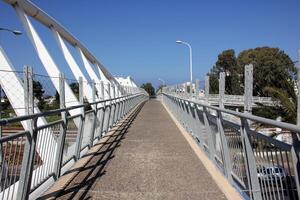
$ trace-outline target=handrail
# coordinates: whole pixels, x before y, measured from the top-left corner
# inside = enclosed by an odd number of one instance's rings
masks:
[[[295,125],[255,116],[249,113],[242,113],[209,105],[205,103],[175,95],[164,90],[164,92],[159,93],[159,98],[175,118],[195,140],[199,146],[227,179],[242,195],[254,200],[277,199],[300,199],[300,183],[299,179],[300,171],[299,148],[294,141],[290,143],[283,142],[250,128],[250,123],[257,122],[284,129],[286,134],[292,139],[292,135],[300,133],[300,128]],[[237,118],[237,122],[229,121],[227,118],[228,114]]]
[[[86,153],[86,149],[95,145],[99,139],[109,131],[113,127],[125,116],[140,103],[147,100],[148,96],[144,93],[137,93],[135,94],[88,103],[77,106],[73,106],[62,109],[51,110],[46,112],[5,119],[0,120],[0,125],[3,126],[13,123],[25,120],[32,120],[32,125],[28,127],[28,130],[23,131],[0,138],[0,170],[2,174],[0,174],[0,181],[2,188],[0,188],[0,198],[7,199],[22,199],[35,198],[39,196],[29,196],[40,187],[49,187],[49,180],[54,178],[56,180],[68,169],[72,166],[72,164]],[[66,116],[65,112],[75,109],[82,108],[105,102],[110,102],[109,105],[104,105],[105,109],[95,109],[83,111],[83,113],[72,116]],[[36,122],[39,117],[45,117],[54,114],[62,114],[59,120],[38,126]],[[3,177],[3,171],[7,169],[14,171],[17,168],[21,168],[20,172],[16,172],[8,176]],[[75,121],[79,122],[79,127],[75,126]],[[13,193],[14,190],[23,192]],[[40,193],[35,193],[32,195],[37,195]],[[21,155],[22,160],[18,159]]]
[[[143,94],[141,93],[137,94],[133,94],[120,97],[110,99],[102,100],[95,102],[89,103],[85,103],[81,105],[71,106],[66,108],[56,109],[48,111],[46,111],[42,113],[38,113],[22,116],[13,117],[0,120],[0,126],[3,126],[8,124],[31,119],[34,118],[44,117],[46,116],[58,114],[62,112],[69,111],[75,109],[82,108],[86,106],[93,105],[101,103],[103,103],[118,99],[124,98],[130,98],[141,95]]]
[[[201,106],[204,106],[211,109],[225,113],[233,115],[255,121],[265,124],[266,124],[279,127],[281,128],[288,129],[294,132],[299,133],[300,133],[300,127],[293,124],[282,122],[257,116],[253,115],[249,113],[244,113],[238,112],[231,110],[205,104],[198,102],[194,100],[188,100],[181,97],[175,96],[173,96],[169,94],[163,93],[164,94],[170,96],[175,97],[182,100],[191,102]]]

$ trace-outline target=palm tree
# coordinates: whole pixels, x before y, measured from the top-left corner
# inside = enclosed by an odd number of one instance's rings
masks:
[[[292,82],[287,80],[286,82],[285,80],[286,89],[284,90],[280,88],[272,87],[265,87],[264,90],[268,95],[279,102],[276,106],[277,107],[276,109],[282,111],[278,113],[281,116],[284,122],[293,123],[291,124],[296,124],[297,118],[297,96],[293,88],[293,84]],[[295,144],[299,142],[299,140],[297,136],[297,133],[291,133],[292,135],[293,143]],[[265,108],[267,107],[261,105],[259,106],[263,109],[269,110],[273,108],[269,108],[271,107]],[[272,138],[273,137],[274,137],[278,134],[273,134]]]
[[[279,89],[281,88],[269,87],[265,87],[264,90],[266,93],[274,99],[278,101],[279,103],[280,104],[276,105],[281,111],[282,109],[282,113],[280,113],[282,116],[283,121],[294,124],[296,124],[297,108],[297,100],[295,92],[292,92],[292,93],[287,90]]]

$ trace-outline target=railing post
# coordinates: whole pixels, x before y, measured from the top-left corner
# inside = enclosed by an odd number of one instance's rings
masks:
[[[104,127],[104,131],[106,134],[109,128],[109,122],[111,110],[111,100],[110,87],[110,83],[107,83],[107,88],[108,98],[106,102],[104,103],[106,104],[105,109]],[[107,104],[108,101],[108,106]]]
[[[83,136],[84,126],[85,114],[85,110],[84,105],[81,109],[81,116],[79,125],[78,132],[76,140],[75,155],[75,159],[78,160],[80,158],[81,148]],[[83,87],[83,81],[82,77],[79,77],[79,101],[82,105],[84,104]]]
[[[225,174],[227,177],[230,183],[233,183],[232,174],[231,176],[232,167],[231,163],[229,150],[226,137],[225,134],[222,122],[223,116],[222,118],[222,113],[219,111],[217,111],[217,125],[220,136],[222,148],[223,150],[224,164],[225,164],[224,168]]]
[[[245,83],[244,100],[244,112],[248,112],[250,113],[252,112],[253,90],[253,65],[251,64],[245,66]]]
[[[120,104],[120,99],[117,97],[119,97],[119,91],[118,93],[119,89],[119,85],[116,85],[115,89],[116,93],[115,91],[116,97],[117,98],[118,98],[115,102],[116,104],[115,112],[114,119],[114,124],[118,121],[118,117]]]
[[[90,135],[90,139],[89,146],[91,147],[93,146],[94,138],[96,124],[97,116],[97,106],[95,103],[92,107],[94,116],[93,119]],[[92,101],[93,103],[96,102],[96,91],[95,82],[96,81],[92,80]]]
[[[224,108],[224,103],[225,87],[225,72],[220,72],[219,77],[219,106],[220,108]]]
[[[213,139],[213,135],[212,135],[213,133],[210,126],[208,118],[208,113],[206,107],[203,107],[203,115],[205,127],[206,131],[208,135],[208,146],[209,148],[210,158],[215,164],[215,151]]]
[[[115,92],[115,85],[113,84],[111,84],[112,97],[110,98],[112,98],[111,103],[111,112],[109,122],[109,128],[112,128],[114,121],[114,116],[116,108]]]
[[[256,200],[260,200],[262,199],[260,185],[258,179],[257,172],[257,168],[255,158],[249,136],[249,132],[250,130],[249,125],[247,119],[243,118],[241,118],[241,138],[244,152],[245,156],[244,156],[246,167],[245,166],[246,169],[249,187],[249,191],[251,199]]]
[[[63,153],[65,142],[66,133],[67,127],[67,118],[66,111],[62,111],[61,113],[61,117],[63,121],[63,122],[60,128],[60,133],[57,142],[56,156],[54,157],[56,158],[54,162],[55,170],[54,168],[55,174],[55,178],[58,179],[61,175],[61,169],[62,165]],[[65,78],[63,74],[61,73],[60,72],[59,79],[59,90],[60,104],[60,108],[63,109],[65,108]]]
[[[101,107],[99,111],[100,111],[100,120],[101,118],[100,125],[99,129],[100,131],[99,136],[102,137],[103,129],[104,125],[105,113],[105,102],[100,104]],[[104,100],[105,97],[103,96],[105,95],[104,90],[104,86],[103,81],[100,81],[100,91],[101,89],[100,98],[102,100]]]
[[[27,135],[27,140],[24,148],[24,152],[22,162],[21,172],[19,182],[18,192],[17,199],[28,199],[30,191],[32,175],[34,155],[35,155],[36,142],[37,138],[36,125],[36,119],[31,119],[33,120],[27,120],[27,129],[31,133]],[[25,66],[24,69],[24,97],[26,114],[33,114],[34,110],[33,84],[33,79],[32,81],[33,75],[32,68]]]

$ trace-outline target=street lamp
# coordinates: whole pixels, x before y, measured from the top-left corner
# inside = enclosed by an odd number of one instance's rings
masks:
[[[16,35],[20,35],[23,33],[21,31],[17,30],[13,30],[5,28],[1,28],[0,26],[0,31],[7,31],[12,33]]]
[[[163,86],[165,86],[165,81],[160,78],[157,79],[163,83]]]
[[[189,58],[190,72],[190,84],[192,84],[192,80],[193,82],[192,77],[192,48],[190,44],[186,42],[179,40],[177,40],[176,43],[181,44],[183,44],[189,47]]]

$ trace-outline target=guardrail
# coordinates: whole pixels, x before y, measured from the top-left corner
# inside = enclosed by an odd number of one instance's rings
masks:
[[[223,174],[231,184],[238,188],[241,194],[246,199],[263,200],[276,199],[300,199],[299,174],[299,145],[293,145],[282,142],[259,132],[253,124],[257,123],[270,126],[275,127],[290,133],[290,137],[295,136],[300,133],[300,129],[298,126],[256,116],[246,113],[242,113],[208,105],[200,102],[178,96],[176,94],[165,91],[159,94],[162,101],[176,118],[193,137],[200,147]]]
[[[28,130],[22,131],[0,138],[0,156],[1,160],[0,173],[0,199],[24,199],[33,198],[47,187],[56,180],[81,157],[111,128],[131,110],[137,105],[148,98],[145,93],[141,93],[132,94],[91,103],[85,103],[81,105],[66,108],[47,111],[46,112],[10,118],[0,120],[1,127],[15,123],[26,122],[30,124]],[[61,115],[59,120],[41,126],[37,126],[37,122],[41,117],[56,116]],[[76,109],[81,109],[83,113],[69,117],[67,113]],[[43,160],[41,154],[48,158]],[[38,151],[37,147],[43,147]],[[75,124],[79,124],[78,128]]]

